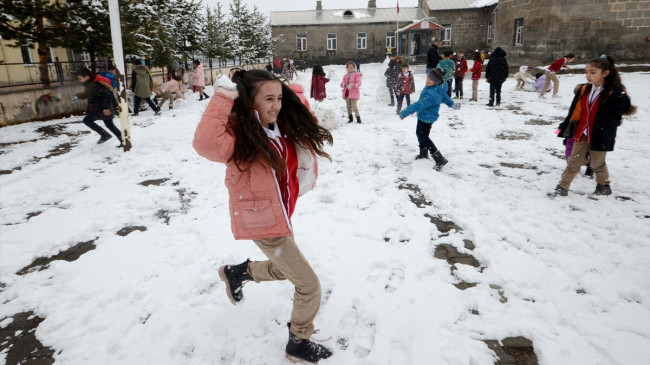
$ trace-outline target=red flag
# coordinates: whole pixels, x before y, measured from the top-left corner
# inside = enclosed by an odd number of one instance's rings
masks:
[[[397,12],[398,14],[400,10],[399,5],[399,1],[397,1]]]

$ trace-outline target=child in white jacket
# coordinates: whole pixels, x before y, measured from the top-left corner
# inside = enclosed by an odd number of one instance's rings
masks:
[[[526,84],[531,83],[535,81],[535,77],[531,76],[532,68],[524,65],[519,68],[519,72],[518,72],[514,75],[514,79],[517,81],[516,90],[522,90]]]

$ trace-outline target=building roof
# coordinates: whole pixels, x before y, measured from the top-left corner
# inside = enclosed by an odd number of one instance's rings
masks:
[[[481,8],[493,5],[498,3],[498,0],[426,0],[427,5],[431,11],[440,10],[467,9],[477,8]]]
[[[422,9],[417,8],[400,8],[399,14],[394,7],[392,8],[371,8],[324,10],[320,11],[316,10],[296,11],[271,11],[270,16],[270,22],[272,26],[313,25],[322,25],[327,24],[338,25],[351,23],[358,24],[400,22],[400,23],[411,22],[417,19],[422,19],[427,17]],[[343,15],[347,12],[351,12],[349,17]]]
[[[406,31],[411,29],[415,30],[424,29],[430,29],[435,30],[439,29],[443,29],[445,28],[438,24],[427,19],[421,19],[423,20],[416,21],[401,28],[397,29],[397,32],[402,33]]]

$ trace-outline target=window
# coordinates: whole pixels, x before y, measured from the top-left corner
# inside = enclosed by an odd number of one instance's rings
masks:
[[[26,38],[21,38],[19,41],[23,63],[26,64],[33,64],[33,58],[32,45],[30,41]]]
[[[335,33],[328,33],[327,36],[327,50],[336,50],[337,48],[337,34]]]
[[[387,32],[386,39],[386,48],[395,48],[395,44],[396,40],[395,32]]]
[[[47,52],[48,57],[47,62],[49,63],[53,63],[55,60],[56,59],[54,51],[51,47],[48,47],[48,54]]]
[[[523,45],[523,23],[524,19],[522,18],[517,18],[519,19],[515,19],[515,27],[514,38],[514,42],[513,42],[515,46],[519,46]]]
[[[299,35],[296,37],[297,43],[297,51],[306,51],[307,49],[307,40],[306,35]]]
[[[487,39],[486,43],[489,44],[491,44],[493,37],[493,25],[492,21],[490,21],[488,22],[487,31]]]
[[[361,33],[357,33],[357,49],[366,49],[367,47],[367,34],[364,32],[359,32]]]
[[[443,30],[442,31],[442,37],[443,45],[447,46],[451,45],[451,40],[452,26],[451,24],[441,25],[445,29]]]

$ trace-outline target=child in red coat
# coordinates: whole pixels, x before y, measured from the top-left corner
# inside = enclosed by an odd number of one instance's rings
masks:
[[[310,97],[315,99],[317,101],[323,101],[326,97],[326,89],[325,84],[330,81],[326,76],[321,65],[314,65],[312,75]]]
[[[472,73],[471,80],[472,78],[472,97],[469,101],[477,101],[478,91],[478,87],[479,81],[481,77],[482,67],[482,58],[480,52],[475,52],[473,56],[473,61],[474,61],[472,69],[470,70]]]

